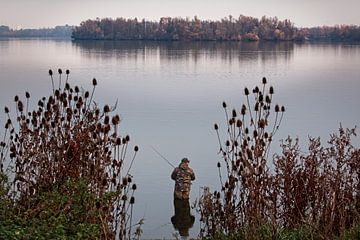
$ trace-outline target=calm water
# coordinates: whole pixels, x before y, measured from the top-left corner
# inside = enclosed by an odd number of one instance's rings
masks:
[[[172,197],[173,183],[170,179],[171,168],[151,150],[152,145],[175,164],[184,156],[188,157],[197,176],[192,188],[191,199],[192,203],[198,197],[201,186],[218,187],[216,163],[219,157],[216,135],[212,129],[214,121],[224,126],[224,116],[221,104],[224,99],[230,106],[239,108],[244,100],[243,91],[245,86],[252,88],[265,76],[275,89],[275,101],[286,106],[287,111],[273,148],[274,153],[279,150],[280,139],[285,138],[289,135],[300,138],[302,146],[306,145],[308,136],[320,136],[324,143],[331,132],[337,131],[340,123],[345,127],[360,125],[360,45],[337,44],[249,43],[205,43],[79,42],[48,40],[0,40],[0,109],[11,103],[15,94],[22,95],[28,90],[34,99],[50,93],[51,83],[47,74],[48,69],[67,68],[71,70],[71,81],[90,90],[92,77],[97,77],[99,84],[95,99],[100,103],[114,103],[119,100],[117,110],[122,118],[122,132],[130,134],[132,143],[139,145],[140,151],[132,172],[138,185],[139,190],[136,196],[136,219],[145,218],[143,238],[173,238],[175,231],[170,220],[174,213]],[[189,235],[196,237],[199,230],[199,220],[193,208],[191,213],[197,217]],[[353,142],[358,148],[360,142],[358,138]]]

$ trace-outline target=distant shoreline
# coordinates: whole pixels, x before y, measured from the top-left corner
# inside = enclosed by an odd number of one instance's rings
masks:
[[[312,41],[347,42],[360,42],[360,27],[355,25],[339,25],[331,27],[327,26],[307,28],[297,28],[289,19],[280,20],[276,17],[263,17],[259,19],[252,17],[240,15],[237,19],[231,16],[223,18],[219,21],[203,20],[196,17],[191,19],[163,17],[158,21],[148,21],[144,20],[119,18],[115,19],[108,18],[83,21],[81,24],[73,29],[72,36],[73,40],[144,40],[167,41],[245,41],[293,41],[297,42]]]

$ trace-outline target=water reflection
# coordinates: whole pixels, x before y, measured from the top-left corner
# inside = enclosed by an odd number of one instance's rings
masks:
[[[173,60],[193,60],[195,63],[202,59],[221,59],[230,62],[234,60],[243,61],[273,61],[279,59],[287,61],[293,57],[294,47],[294,42],[167,42],[145,41],[73,41],[73,45],[86,57],[91,58],[110,58],[108,57],[121,58],[127,57],[134,58],[144,58],[156,56],[160,60],[172,61]]]
[[[174,198],[174,209],[175,213],[173,217],[171,217],[171,221],[173,225],[173,226],[179,233],[181,237],[181,239],[188,239],[189,237],[189,231],[193,226],[195,219],[195,218],[192,214],[191,216],[189,200],[188,199],[184,200],[176,198]]]

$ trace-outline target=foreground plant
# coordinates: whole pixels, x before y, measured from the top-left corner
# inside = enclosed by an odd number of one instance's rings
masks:
[[[129,238],[133,231],[132,212],[135,201],[134,193],[137,188],[130,173],[130,169],[139,147],[134,146],[134,153],[129,164],[125,167],[125,159],[129,146],[130,136],[120,136],[119,129],[120,119],[119,115],[112,115],[113,108],[106,105],[101,108],[93,101],[97,80],[93,79],[92,83],[93,87],[91,91],[85,91],[77,86],[73,87],[69,84],[69,70],[65,70],[65,80],[62,72],[59,68],[58,86],[55,86],[52,69],[49,73],[53,87],[51,96],[39,99],[36,110],[29,110],[30,94],[26,92],[24,101],[15,95],[15,112],[10,112],[9,108],[5,106],[5,112],[8,117],[5,127],[6,134],[2,143],[1,156],[2,172],[5,173],[3,166],[8,149],[10,160],[9,167],[13,169],[11,181],[12,194],[11,201],[18,214],[25,212],[28,219],[37,219],[40,215],[45,214],[45,219],[51,216],[46,214],[52,212],[54,217],[63,216],[67,224],[88,224],[98,232],[98,236],[104,239],[112,239],[116,237],[120,239]],[[46,201],[47,198],[60,203],[54,205]]]
[[[343,238],[352,229],[357,229],[359,221],[360,177],[360,151],[351,145],[351,137],[355,135],[355,129],[344,129],[340,127],[338,135],[332,134],[328,147],[321,146],[320,139],[310,139],[308,153],[304,154],[300,151],[298,140],[289,138],[282,142],[282,153],[274,155],[273,159],[269,159],[269,152],[272,141],[280,125],[286,108],[277,104],[272,108],[274,90],[272,86],[267,89],[267,80],[263,77],[262,86],[253,88],[251,100],[251,92],[246,87],[244,93],[246,99],[239,112],[234,109],[229,113],[227,109],[227,104],[223,103],[226,119],[226,140],[221,140],[218,123],[214,127],[218,137],[222,161],[217,163],[220,178],[221,190],[212,192],[209,188],[205,187],[199,202],[199,209],[202,225],[200,236],[220,239],[224,237],[238,239],[295,239],[307,238],[325,239],[337,237]]]

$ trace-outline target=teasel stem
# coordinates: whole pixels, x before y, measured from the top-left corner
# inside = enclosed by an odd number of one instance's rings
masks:
[[[91,104],[93,97],[95,91],[96,85],[93,85],[93,87],[91,95],[89,102],[89,106]]]
[[[50,75],[52,84],[52,88],[53,94],[54,96],[55,91],[54,82],[53,77],[54,76]]]
[[[61,75],[63,74],[59,74],[59,86],[58,88],[60,91],[61,87],[61,80],[62,82]]]
[[[273,128],[271,133],[270,136],[271,138],[274,134],[276,129],[278,118],[278,112],[276,112],[275,120]]]
[[[135,158],[137,154],[137,152],[136,150],[133,156],[132,160],[129,167],[125,176],[127,176],[128,175],[133,164]]]
[[[216,132],[219,144],[220,147],[219,154],[222,150],[222,145],[218,130],[217,128],[216,131]]]
[[[220,181],[221,187],[225,186],[223,184],[222,176],[220,168],[222,167],[219,166],[220,164],[219,162],[218,165],[218,172]]]
[[[252,111],[250,105],[250,103],[248,95],[246,95],[247,103],[250,115],[250,125],[254,124],[254,121],[252,115]]]
[[[130,240],[131,239],[131,235],[132,223],[133,209],[133,205],[135,204],[130,204],[130,221],[129,225],[130,223],[128,234],[128,239]]]

